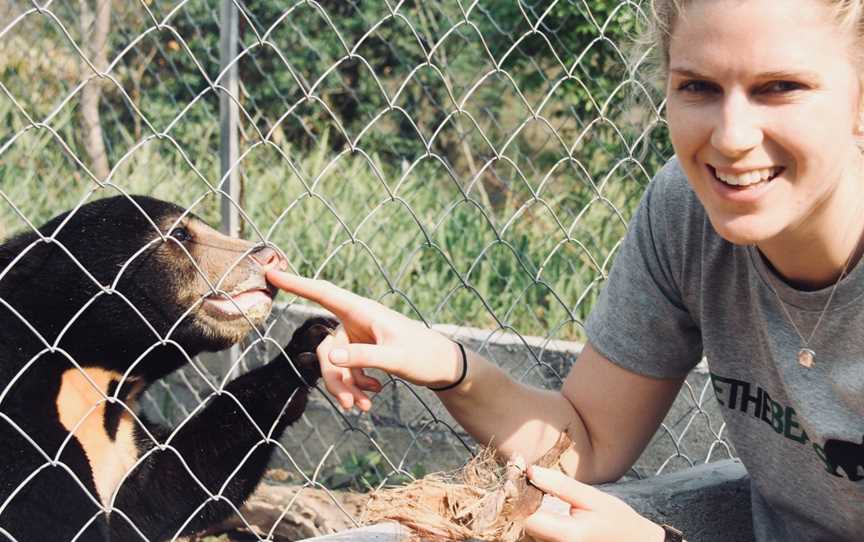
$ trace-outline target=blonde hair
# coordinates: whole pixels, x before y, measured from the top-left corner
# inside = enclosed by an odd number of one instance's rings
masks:
[[[650,49],[652,56],[649,60],[654,76],[659,79],[664,79],[668,69],[670,41],[677,20],[682,15],[684,8],[693,0],[649,0],[650,8],[647,24],[642,36],[638,40],[643,51]],[[834,11],[833,15],[840,28],[852,30],[858,44],[855,48],[856,56],[855,61],[864,69],[864,0],[818,0]]]

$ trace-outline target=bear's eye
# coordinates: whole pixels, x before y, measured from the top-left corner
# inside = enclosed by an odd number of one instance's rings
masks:
[[[182,243],[185,243],[192,240],[192,236],[188,230],[184,227],[177,227],[170,232],[169,236]]]

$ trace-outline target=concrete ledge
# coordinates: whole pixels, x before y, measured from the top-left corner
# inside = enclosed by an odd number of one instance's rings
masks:
[[[750,479],[744,467],[739,460],[722,460],[643,480],[599,486],[605,491],[622,499],[644,516],[658,523],[666,523],[684,531],[688,542],[723,542],[728,541],[745,542],[753,540],[753,532],[750,499]]]
[[[638,512],[658,523],[667,523],[683,531],[688,542],[747,542],[753,540],[750,500],[749,478],[742,464],[736,460],[724,460],[646,479],[598,486],[603,490],[624,500]],[[354,541],[359,542],[402,542],[409,538],[410,532],[400,525],[387,523],[306,540],[318,542]],[[554,512],[567,514],[569,505],[553,497],[546,497],[541,508]]]

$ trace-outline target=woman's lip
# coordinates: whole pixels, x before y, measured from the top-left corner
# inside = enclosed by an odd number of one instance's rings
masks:
[[[734,168],[718,167],[711,164],[705,164],[714,172],[719,172],[723,174],[736,175],[741,175],[755,171],[770,170],[778,169],[782,171],[786,167],[773,165],[772,166],[741,168]]]
[[[753,185],[745,186],[736,186],[730,185],[722,181],[717,177],[715,168],[709,164],[706,164],[706,171],[712,182],[710,184],[715,194],[725,200],[737,203],[752,203],[762,198],[767,191],[773,186],[773,181],[785,172],[785,168],[783,168],[769,180],[760,182]]]

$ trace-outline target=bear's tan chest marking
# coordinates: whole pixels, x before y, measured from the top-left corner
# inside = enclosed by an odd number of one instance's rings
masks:
[[[107,505],[117,487],[138,459],[138,452],[134,437],[134,419],[123,406],[116,423],[116,434],[109,434],[106,414],[110,408],[106,399],[117,383],[122,381],[122,374],[97,368],[86,368],[83,372],[75,367],[63,373],[56,403],[60,422],[81,444],[91,467],[93,478],[101,502]],[[122,386],[131,390],[124,402],[131,409],[142,385],[127,379]]]

